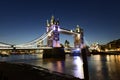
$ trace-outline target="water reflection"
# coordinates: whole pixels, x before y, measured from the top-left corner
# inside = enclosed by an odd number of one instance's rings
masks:
[[[42,61],[42,65],[40,62],[39,65],[40,66],[41,66],[45,68],[50,69],[50,70],[59,72],[63,73],[65,68],[65,60],[63,59],[45,59]]]
[[[82,79],[84,78],[83,71],[83,63],[81,57],[75,56],[77,57],[73,57],[73,64],[75,65],[74,68],[74,76],[78,77]]]
[[[15,62],[23,62],[25,63],[34,65],[43,67],[49,69],[53,71],[55,71],[68,74],[78,77],[82,79],[84,78],[83,71],[83,63],[81,57],[75,56],[75,57],[67,55],[66,54],[66,59],[41,59],[41,55],[39,54],[35,54],[33,55],[14,55],[7,57],[0,57],[0,61],[4,61]],[[90,80],[119,80],[120,70],[120,55],[93,55],[89,57],[88,58],[88,64],[89,70]]]
[[[9,61],[11,62],[14,61],[12,62],[16,61],[14,62],[19,61],[24,60],[22,61],[26,60],[37,59],[41,59],[41,54],[25,54],[21,55],[11,55],[7,57],[1,57],[0,55],[0,61]]]
[[[65,66],[63,61],[59,61],[55,64],[57,64],[57,68],[58,72],[63,72],[64,70],[64,66]],[[56,67],[56,65],[53,66]]]
[[[41,62],[39,66],[41,66],[45,68],[50,69],[50,70],[59,72],[68,74],[72,75],[76,77],[78,77],[82,79],[84,78],[83,71],[83,63],[81,57],[75,56],[77,57],[68,56],[67,55],[65,60],[51,59],[46,59],[42,61],[42,64]]]
[[[120,62],[119,64],[120,60],[120,55],[93,55],[89,58],[88,63],[89,61],[89,66],[90,80],[94,79],[95,80],[119,80],[120,68],[119,69],[120,65]]]
[[[83,65],[81,57],[76,57],[78,56],[75,57],[66,55],[66,59],[40,59],[37,57],[35,57],[39,59],[32,59],[30,56],[29,60],[26,60],[27,56],[23,55],[25,56],[21,58],[26,58],[23,60],[21,60],[20,56],[19,58],[15,57],[19,60],[13,60],[15,61],[12,60],[11,62],[18,62],[16,63],[20,62],[29,64],[39,66],[46,68],[50,70],[59,72],[71,75],[78,77],[82,79],[84,78],[83,71]]]
[[[115,62],[120,62],[120,55],[107,55],[107,57],[108,61]]]

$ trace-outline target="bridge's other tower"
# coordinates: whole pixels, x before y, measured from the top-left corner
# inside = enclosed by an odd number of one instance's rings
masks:
[[[54,19],[54,16],[52,16],[50,22],[50,24],[48,20],[47,21],[47,32],[50,32],[52,30],[54,31],[52,33],[48,35],[47,40],[47,45],[50,47],[60,47],[59,38],[59,21]]]
[[[75,34],[74,39],[74,47],[77,48],[81,48],[81,46],[82,46],[84,42],[83,37],[83,29],[80,28],[78,24],[75,31],[75,32],[79,34]]]

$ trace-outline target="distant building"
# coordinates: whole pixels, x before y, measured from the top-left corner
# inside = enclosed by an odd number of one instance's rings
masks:
[[[90,49],[89,47],[90,51],[96,51],[100,52],[101,50],[101,46],[97,43],[93,43],[92,45],[91,43]]]
[[[114,40],[110,42],[105,45],[105,51],[120,51],[120,39],[116,40]]]

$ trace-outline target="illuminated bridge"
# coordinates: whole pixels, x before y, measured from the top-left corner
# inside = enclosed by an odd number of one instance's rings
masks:
[[[4,43],[0,42],[0,53],[7,51],[6,52],[8,53],[15,52],[16,49],[18,52],[23,52],[23,51],[27,53],[27,52],[30,53],[34,53],[36,49],[39,53],[39,50],[45,49],[49,49],[59,47],[61,47],[60,43],[60,39],[59,34],[63,34],[74,35],[74,48],[78,48],[82,49],[80,48],[84,45],[83,34],[83,29],[80,28],[79,25],[77,25],[76,30],[68,30],[60,27],[59,25],[59,21],[57,19],[56,21],[53,15],[50,20],[49,22],[47,19],[46,32],[44,33],[38,38],[26,43],[22,44],[15,45],[9,44]],[[45,40],[46,42],[47,40],[46,44],[43,44]]]

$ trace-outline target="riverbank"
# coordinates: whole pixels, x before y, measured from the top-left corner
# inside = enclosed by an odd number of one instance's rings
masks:
[[[65,74],[52,71],[49,70],[44,68],[30,65],[22,63],[12,63],[4,62],[0,62],[0,80],[83,80],[78,78],[77,78],[73,76]]]
[[[120,52],[114,51],[110,51],[108,52],[90,52],[90,54],[97,55],[95,54],[104,55],[120,55]]]

